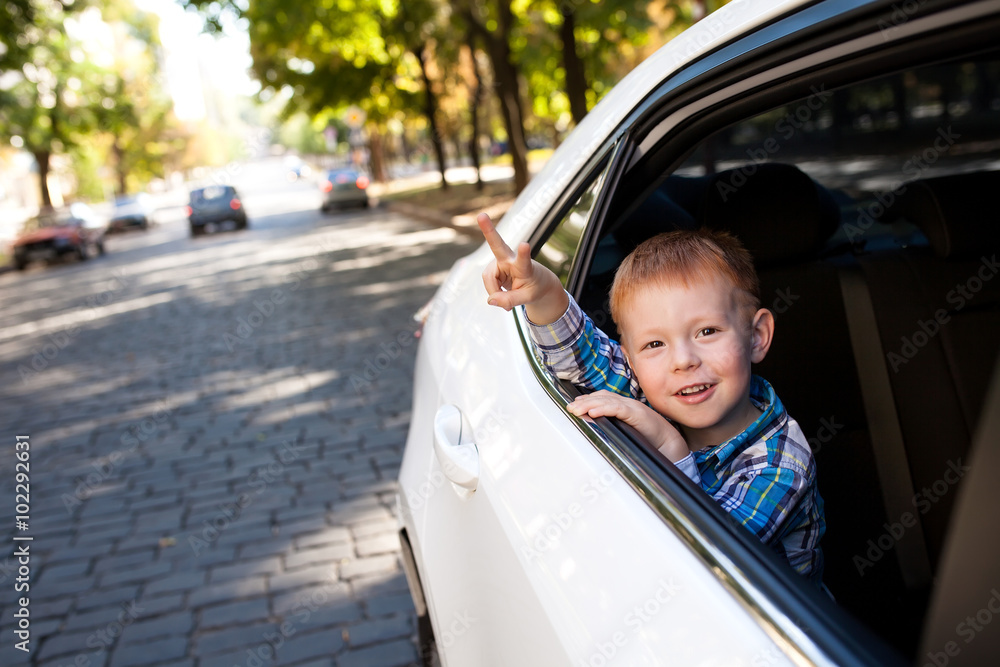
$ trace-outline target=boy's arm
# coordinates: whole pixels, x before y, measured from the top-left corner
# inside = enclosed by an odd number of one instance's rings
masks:
[[[593,390],[605,389],[626,397],[639,398],[641,394],[621,347],[595,325],[570,296],[566,294],[568,305],[560,318],[550,324],[540,326],[528,315],[530,337],[544,365],[559,377],[581,387]]]
[[[542,357],[543,363],[560,377],[588,389],[607,389],[624,396],[639,397],[639,390],[620,347],[597,328],[568,295],[553,272],[530,258],[530,245],[521,242],[515,252],[506,244],[487,215],[483,212],[476,219],[495,259],[485,269],[482,276],[489,304],[509,310],[522,304],[532,329],[531,336]]]

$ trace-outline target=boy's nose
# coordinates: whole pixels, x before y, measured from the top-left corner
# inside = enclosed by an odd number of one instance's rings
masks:
[[[688,344],[673,345],[673,352],[670,361],[673,372],[687,371],[695,367],[699,364],[699,360],[694,350]]]

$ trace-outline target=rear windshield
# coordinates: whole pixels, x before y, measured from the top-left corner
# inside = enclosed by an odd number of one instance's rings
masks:
[[[212,186],[199,190],[191,191],[191,202],[207,201],[224,198],[231,195],[232,189],[225,186]]]

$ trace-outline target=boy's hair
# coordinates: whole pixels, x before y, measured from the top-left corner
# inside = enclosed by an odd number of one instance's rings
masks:
[[[651,283],[669,286],[680,284],[687,288],[692,282],[698,282],[722,276],[744,295],[742,306],[747,315],[748,322],[760,307],[760,288],[752,257],[736,237],[727,232],[703,228],[698,230],[680,230],[660,234],[643,242],[631,252],[617,269],[610,293],[610,309],[613,320],[620,325],[622,312],[637,290]]]

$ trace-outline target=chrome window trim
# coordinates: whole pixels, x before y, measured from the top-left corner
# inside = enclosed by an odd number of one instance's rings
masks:
[[[514,308],[514,314],[519,336],[534,375],[555,404],[648,505],[664,522],[716,576],[718,580],[795,665],[835,666],[835,664],[798,625],[774,606],[766,594],[753,584],[742,570],[720,549],[683,512],[657,478],[661,473],[654,472],[651,467],[633,460],[615,446],[597,425],[569,413],[565,408],[573,398],[544,367],[536,354],[528,333],[528,322],[522,308]]]

